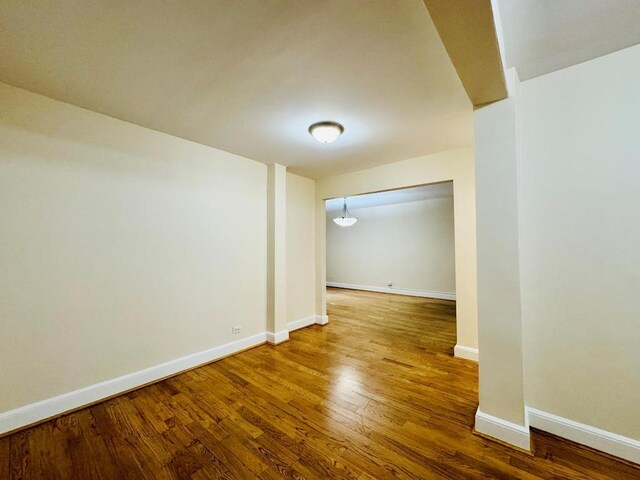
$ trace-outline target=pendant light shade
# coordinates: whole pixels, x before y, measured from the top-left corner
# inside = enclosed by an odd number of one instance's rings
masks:
[[[353,217],[338,217],[333,220],[337,225],[344,227],[348,227],[351,226],[357,222],[357,218]]]
[[[346,201],[346,196],[344,199],[343,208],[342,212],[340,216],[333,219],[334,223],[342,227],[348,227],[353,225],[357,222],[357,218],[350,215],[348,211]]]
[[[320,122],[314,124],[309,127],[309,133],[318,141],[325,144],[332,143],[344,132],[344,127],[340,124],[335,122],[326,121]]]

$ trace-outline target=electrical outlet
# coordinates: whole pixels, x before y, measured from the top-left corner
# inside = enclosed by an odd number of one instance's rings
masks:
[[[241,332],[242,327],[240,326],[235,326],[233,327],[232,328],[232,334],[237,334]]]

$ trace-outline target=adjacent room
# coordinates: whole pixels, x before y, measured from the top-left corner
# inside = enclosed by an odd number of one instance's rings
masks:
[[[327,286],[331,288],[328,304],[335,307],[335,299],[362,301],[367,307],[364,312],[370,322],[382,319],[368,311],[377,308],[388,309],[392,302],[411,302],[424,315],[433,310],[436,316],[430,322],[446,322],[439,327],[451,332],[452,338],[444,347],[444,353],[453,354],[455,344],[455,259],[453,182],[444,182],[437,184],[326,200],[326,214]],[[421,298],[422,300],[390,298],[390,294]],[[428,326],[417,321],[414,328],[428,330]],[[445,319],[437,316],[442,310],[449,316]]]
[[[326,226],[327,240],[327,285],[331,287],[411,295],[429,298],[455,300],[455,260],[453,190],[452,181],[438,184],[329,200],[326,202],[327,218]]]
[[[296,0],[196,0],[179,2],[92,0],[0,1],[0,480],[61,479],[516,479],[637,480],[640,476],[640,221],[640,2],[633,0]]]

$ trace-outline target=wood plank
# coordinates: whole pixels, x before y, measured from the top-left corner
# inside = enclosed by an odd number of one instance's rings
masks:
[[[10,443],[10,439],[7,437],[3,438],[0,438],[0,479],[9,478],[10,466],[10,450],[11,452]]]
[[[330,323],[323,327],[315,325],[291,333],[291,341],[278,346],[261,346],[0,439],[0,479],[61,479],[74,478],[175,479],[242,478],[281,479],[457,479],[515,478],[524,480],[562,478],[579,480],[640,478],[639,467],[544,433],[533,431],[534,457],[471,433],[478,401],[477,364],[451,357],[455,340],[455,302],[360,291],[328,289]]]

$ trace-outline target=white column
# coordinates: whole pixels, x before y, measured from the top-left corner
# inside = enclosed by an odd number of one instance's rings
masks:
[[[478,302],[479,376],[479,394],[480,404],[476,418],[476,430],[522,448],[529,449],[529,431],[525,416],[519,249],[518,143],[517,126],[517,77],[512,70],[510,81],[510,97],[474,111],[476,180],[477,268]]]
[[[267,214],[268,225],[267,254],[267,272],[268,276],[267,283],[267,339],[269,343],[274,344],[282,343],[290,338],[287,327],[286,296],[286,167],[278,164],[268,165]]]
[[[316,199],[316,210],[315,214],[316,228],[316,302],[316,323],[323,325],[327,324],[329,320],[327,315],[326,306],[326,217],[325,202],[322,198],[317,196]]]

